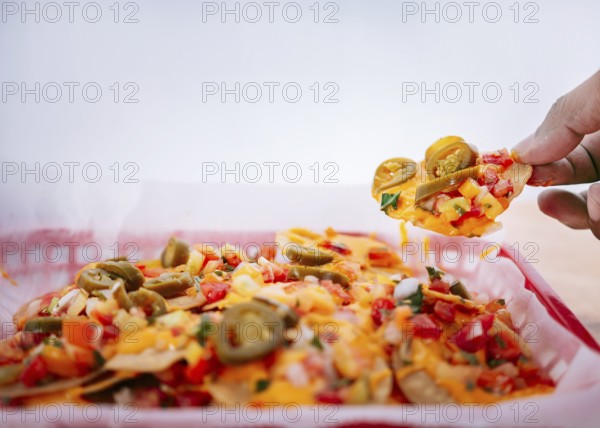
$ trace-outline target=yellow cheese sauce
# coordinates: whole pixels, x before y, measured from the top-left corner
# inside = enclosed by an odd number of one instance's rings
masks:
[[[399,185],[385,190],[385,193],[395,193],[400,192],[397,208],[390,207],[386,213],[390,217],[411,222],[417,226],[449,236],[480,236],[494,228],[495,221],[485,216],[475,217],[465,219],[461,224],[455,226],[440,216],[430,211],[415,205],[416,188],[424,182],[426,175],[424,162],[418,165],[416,174],[405,182]],[[383,192],[373,193],[373,197],[380,203]]]

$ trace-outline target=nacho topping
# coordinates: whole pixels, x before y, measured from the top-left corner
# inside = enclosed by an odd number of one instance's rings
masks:
[[[425,161],[417,164],[409,159],[401,158],[403,167],[398,166],[389,160],[380,164],[375,173],[372,189],[372,195],[380,204],[381,208],[388,216],[410,222],[417,226],[451,236],[478,236],[495,231],[502,225],[494,220],[507,209],[513,199],[521,193],[532,172],[531,165],[517,163],[505,149],[489,153],[479,154],[474,146],[468,144],[460,137],[451,136],[440,139],[427,149]],[[402,171],[411,169],[412,175],[402,175],[402,180],[396,178],[393,171]]]
[[[194,406],[234,403],[258,405],[327,403],[348,404],[448,403],[485,403],[553,391],[553,382],[536,365],[531,351],[513,326],[505,300],[489,300],[470,289],[468,284],[431,265],[414,272],[407,268],[392,247],[372,237],[341,234],[329,228],[324,234],[298,228],[278,233],[278,253],[246,255],[226,244],[219,248],[195,244],[188,257],[174,258],[180,265],[167,267],[158,260],[147,260],[134,264],[124,261],[88,265],[82,269],[73,284],[35,300],[19,312],[19,332],[0,343],[0,395],[9,405],[51,399],[82,403],[135,401],[149,407]],[[293,245],[301,251],[286,251]]]

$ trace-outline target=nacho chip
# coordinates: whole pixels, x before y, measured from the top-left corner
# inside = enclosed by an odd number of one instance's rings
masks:
[[[480,155],[473,146],[467,144],[462,138],[452,136],[440,139],[427,150],[426,159],[418,164],[406,158],[392,158],[381,163],[375,173],[372,189],[372,195],[380,204],[381,210],[390,217],[408,221],[419,227],[431,230],[449,236],[481,236],[499,229],[502,224],[495,221],[496,217],[506,210],[514,198],[522,192],[532,172],[532,166],[515,162],[506,149]]]

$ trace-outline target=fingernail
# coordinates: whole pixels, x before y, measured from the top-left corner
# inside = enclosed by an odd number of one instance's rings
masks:
[[[588,210],[588,214],[590,218],[593,222],[600,222],[600,183],[595,183],[590,186],[588,190],[588,201],[587,206]]]
[[[532,134],[526,138],[513,147],[511,151],[516,160],[520,162],[527,162],[526,155],[528,148],[532,145],[535,138],[534,134]]]

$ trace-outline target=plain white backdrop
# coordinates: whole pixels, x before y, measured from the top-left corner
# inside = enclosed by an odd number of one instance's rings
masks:
[[[136,187],[158,182],[196,182],[197,195],[223,181],[236,186],[236,173],[221,176],[222,168],[238,169],[241,192],[266,195],[275,184],[294,186],[320,185],[335,194],[338,185],[368,187],[375,167],[386,157],[400,156],[422,159],[425,148],[440,136],[459,134],[483,150],[512,146],[534,130],[554,101],[598,69],[600,1],[404,2],[400,1],[242,2],[161,1],[111,2],[3,2],[0,26],[0,81],[3,85],[0,106],[0,159],[2,163],[2,220],[5,225],[35,210],[38,223],[65,213],[60,201],[91,200],[95,193],[125,203]],[[99,183],[92,183],[99,167],[102,177]],[[257,164],[262,175],[256,184],[247,182],[257,178]],[[230,195],[219,203],[229,204],[236,189]],[[61,180],[56,180],[56,165],[60,166]],[[291,185],[299,169],[303,177]],[[93,161],[93,169],[81,170]],[[23,176],[26,167],[35,171]],[[359,198],[369,199],[368,190]]]

